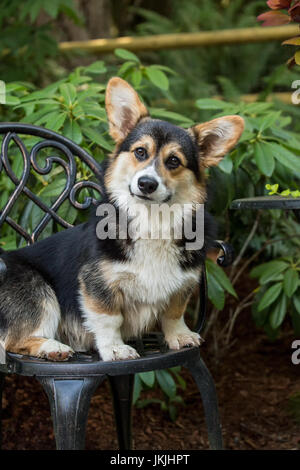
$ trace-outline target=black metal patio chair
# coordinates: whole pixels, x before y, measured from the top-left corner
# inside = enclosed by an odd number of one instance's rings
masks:
[[[84,449],[85,432],[90,400],[96,388],[106,377],[110,381],[113,398],[119,446],[121,450],[131,449],[131,413],[134,373],[170,368],[178,365],[186,367],[192,374],[200,392],[203,404],[210,446],[213,449],[222,449],[222,437],[215,386],[210,373],[202,360],[200,348],[192,347],[177,351],[168,350],[164,342],[162,334],[152,333],[133,343],[140,355],[140,359],[112,362],[103,362],[97,354],[88,354],[76,353],[74,357],[67,362],[57,363],[31,357],[6,352],[6,363],[0,365],[0,402],[6,374],[17,374],[34,377],[41,383],[49,398],[57,449]],[[0,211],[0,230],[4,222],[11,227],[19,240],[24,239],[28,244],[35,243],[51,221],[67,229],[72,226],[58,212],[64,201],[79,210],[87,210],[95,200],[95,191],[101,195],[101,185],[102,175],[101,166],[84,150],[70,140],[52,131],[39,127],[16,123],[1,123],[0,128],[1,152],[0,157],[0,175],[4,175],[12,182],[10,195]],[[66,181],[65,187],[55,201],[49,206],[29,189],[32,175],[50,175],[55,165],[60,165],[65,173]],[[42,212],[41,218],[30,231],[23,227],[21,214],[14,213],[14,205],[19,197],[24,197],[29,203],[38,206]],[[200,332],[204,323],[207,296],[205,269],[199,282],[200,296],[200,306],[196,330]],[[89,168],[95,178],[88,181],[77,181],[78,158]],[[224,251],[217,261],[224,266],[231,262],[232,254],[229,246],[218,241],[215,245]],[[14,172],[10,154],[12,145],[19,152],[22,165],[21,177]],[[84,189],[90,191],[90,196],[85,195],[84,201],[78,202],[79,193]],[[44,155],[43,167],[40,165],[43,152],[49,152]]]

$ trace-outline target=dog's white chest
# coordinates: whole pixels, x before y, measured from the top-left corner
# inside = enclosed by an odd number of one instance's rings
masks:
[[[169,240],[137,240],[135,244],[130,260],[125,263],[118,263],[113,266],[114,280],[118,281],[119,285],[126,297],[132,301],[143,304],[154,305],[162,304],[168,302],[172,295],[188,284],[196,282],[198,277],[198,272],[194,271],[184,271],[181,267],[179,262],[180,256],[180,249]]]

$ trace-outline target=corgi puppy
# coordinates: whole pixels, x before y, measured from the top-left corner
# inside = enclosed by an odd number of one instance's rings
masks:
[[[112,78],[107,85],[106,106],[110,133],[117,146],[105,163],[103,197],[88,222],[53,235],[28,247],[0,254],[0,340],[3,347],[10,352],[56,361],[66,361],[76,352],[97,349],[103,361],[114,361],[138,358],[138,352],[126,343],[127,339],[141,335],[152,327],[157,320],[160,324],[167,344],[173,350],[200,344],[200,336],[185,325],[184,312],[191,293],[198,282],[210,237],[209,219],[205,220],[204,246],[200,249],[187,250],[184,237],[180,240],[174,236],[176,227],[183,218],[179,209],[190,204],[191,210],[184,215],[185,219],[195,220],[195,206],[204,204],[206,199],[205,169],[218,164],[222,158],[238,141],[244,128],[243,118],[236,116],[225,116],[195,126],[187,130],[158,119],[152,119],[135,90],[121,78]],[[151,208],[163,206],[176,208],[172,222],[163,216],[155,223],[156,237],[147,237]],[[116,217],[110,217],[106,223],[116,229],[117,237],[98,237],[99,222],[104,222],[103,207],[108,205],[115,211]],[[171,228],[171,235],[168,239],[158,235],[164,224]],[[119,236],[121,221],[126,215],[125,236]]]

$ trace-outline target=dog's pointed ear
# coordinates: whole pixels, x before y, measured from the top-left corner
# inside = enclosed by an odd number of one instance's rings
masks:
[[[231,116],[224,116],[195,126],[189,129],[190,131],[195,138],[199,149],[200,163],[205,167],[216,166],[227,152],[236,145],[244,129],[244,120],[239,116],[233,115]]]
[[[125,81],[118,77],[114,77],[108,81],[106,92],[105,102],[109,125],[110,136],[118,143],[124,139],[135,126],[140,119],[148,115],[148,112],[145,106],[139,98],[135,90]]]

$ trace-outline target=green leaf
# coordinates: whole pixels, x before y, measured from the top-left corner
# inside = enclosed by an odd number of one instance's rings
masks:
[[[152,117],[163,119],[169,119],[182,123],[192,126],[195,123],[191,119],[178,113],[177,113],[159,108],[149,108]]]
[[[114,146],[101,135],[98,131],[91,127],[84,126],[82,129],[85,136],[87,136],[92,142],[109,151],[109,152],[113,150]]]
[[[224,172],[228,174],[229,174],[232,172],[233,166],[233,162],[230,156],[230,154],[227,154],[221,161],[218,165],[219,168]]]
[[[281,116],[281,112],[279,111],[275,111],[277,112],[270,112],[265,116],[263,118],[262,122],[260,126],[259,131],[261,133],[266,129],[270,128],[280,117]]]
[[[130,74],[130,78],[132,83],[134,87],[138,87],[140,84],[142,80],[142,73],[140,69],[136,68],[135,69],[134,68]]]
[[[146,68],[146,74],[151,82],[156,86],[161,89],[164,90],[168,90],[169,86],[169,82],[168,78],[165,73],[153,65]]]
[[[263,310],[273,303],[277,299],[279,295],[282,290],[282,281],[271,286],[265,293],[260,301],[258,305],[258,310],[259,312]]]
[[[132,68],[136,66],[136,62],[130,61],[126,61],[128,62],[124,62],[120,68],[118,70],[118,76],[124,76],[128,70],[129,71]]]
[[[116,56],[128,61],[133,61],[139,63],[140,63],[140,61],[138,57],[132,52],[125,49],[120,48],[116,48],[114,52]]]
[[[74,103],[77,97],[76,89],[74,85],[70,83],[65,83],[61,85],[60,85],[59,89],[64,99],[65,103],[69,106]]]
[[[226,110],[229,106],[230,108],[231,104],[224,101],[215,99],[204,98],[202,99],[198,99],[195,103],[196,107],[200,109],[213,110]]]
[[[256,142],[254,146],[254,155],[256,163],[261,173],[269,177],[272,175],[275,167],[275,162],[272,153],[269,149],[267,145],[266,147],[263,143],[257,142]]]
[[[172,376],[168,371],[164,370],[158,370],[155,372],[157,380],[164,393],[170,398],[174,398],[176,395],[176,384]]]
[[[45,122],[46,127],[54,131],[57,131],[61,129],[66,119],[67,115],[66,113],[53,112],[49,117],[49,114]]]
[[[224,308],[225,302],[225,297],[224,290],[212,275],[208,273],[207,283],[208,287],[208,297],[213,304],[218,310],[222,310]]]
[[[296,172],[300,174],[300,157],[295,155],[283,146],[273,142],[269,143],[264,144],[267,145],[275,158],[276,159],[283,165],[291,170],[295,173]]]
[[[64,178],[59,178],[61,179],[56,179],[45,187],[41,192],[41,193],[43,196],[44,197],[52,197],[60,195],[63,191],[66,185],[66,182]]]
[[[280,273],[289,267],[289,266],[290,265],[283,261],[279,260],[275,260],[268,262],[257,266],[251,270],[250,275],[251,278],[261,278],[262,276],[266,277],[274,274],[274,272],[279,273]]]
[[[139,373],[139,375],[143,383],[144,382],[148,387],[152,388],[155,382],[155,375],[154,371],[148,371],[150,372],[145,372]]]
[[[106,72],[107,70],[103,60],[99,61],[97,61],[93,63],[84,69],[86,73],[97,74],[101,74]]]
[[[236,292],[233,287],[229,279],[222,268],[209,259],[207,259],[206,264],[208,272],[210,273],[223,288],[233,296],[236,298],[238,297]]]
[[[4,105],[15,106],[20,104],[20,99],[14,96],[10,95],[7,94],[5,97],[5,101]]]
[[[283,285],[284,292],[290,299],[296,291],[298,287],[299,283],[299,277],[298,272],[294,269],[291,268],[286,271],[284,278]]]
[[[274,330],[278,328],[280,326],[284,319],[286,313],[287,303],[287,297],[286,297],[283,292],[282,294],[274,307],[271,312],[269,321],[271,326]]]
[[[68,119],[65,124],[63,130],[63,134],[68,138],[74,141],[75,143],[80,144],[82,141],[82,133],[79,124],[75,121],[73,120],[71,121]]]

